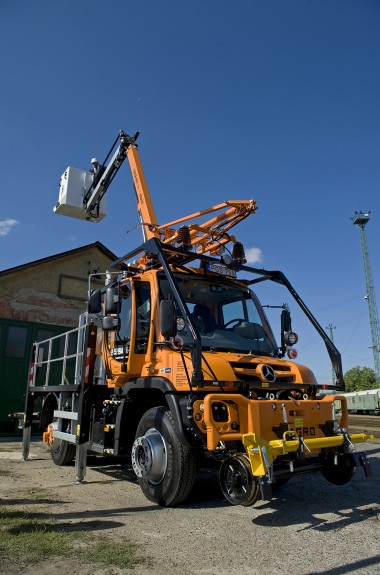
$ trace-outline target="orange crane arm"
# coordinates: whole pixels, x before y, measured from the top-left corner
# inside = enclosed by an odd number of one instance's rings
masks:
[[[163,235],[163,242],[171,244],[178,240],[178,231],[172,228],[174,226],[195,219],[207,214],[224,210],[217,215],[201,224],[195,223],[189,225],[190,243],[198,254],[202,254],[208,252],[212,253],[223,245],[231,241],[235,242],[235,238],[226,233],[233,227],[252,213],[256,212],[256,204],[254,200],[243,200],[239,201],[227,201],[212,207],[175,220],[159,227]]]
[[[111,154],[119,139],[120,143],[101,177],[94,188],[91,187],[84,201],[85,209],[89,214],[96,209],[124,160],[128,158],[135,189],[137,204],[137,208],[142,228],[144,242],[154,238],[173,246],[183,245],[194,250],[197,254],[214,253],[222,246],[230,241],[236,242],[235,238],[227,232],[245,218],[256,211],[256,204],[254,200],[230,200],[172,221],[163,225],[158,225],[156,216],[137,148],[136,141],[139,131],[132,137],[121,130],[104,163]],[[209,214],[213,214],[211,218],[201,223],[199,219]],[[184,241],[184,231],[186,227],[186,241]],[[187,221],[189,225],[183,226]]]
[[[158,225],[147,183],[144,174],[137,147],[131,143],[125,152],[128,159],[134,183],[137,201],[137,208],[142,226],[144,241],[148,240],[154,237],[165,243],[173,245],[179,241],[179,230],[174,227],[209,214],[219,213],[203,223],[193,223],[188,226],[190,237],[189,243],[198,254],[213,253],[221,246],[231,241],[236,242],[235,238],[227,233],[231,228],[256,211],[256,204],[254,200],[230,200],[172,221],[163,225]]]
[[[154,237],[160,239],[160,235],[157,229],[157,221],[148,187],[139,156],[137,148],[131,144],[126,151],[134,183],[137,201],[137,208],[142,226],[143,236],[145,241]]]

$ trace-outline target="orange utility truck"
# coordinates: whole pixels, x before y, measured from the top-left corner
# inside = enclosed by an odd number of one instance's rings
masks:
[[[84,480],[88,452],[129,460],[145,497],[161,506],[173,506],[184,501],[192,491],[197,472],[209,464],[218,468],[222,492],[230,503],[247,506],[272,497],[272,488],[299,474],[320,472],[330,482],[339,486],[350,481],[359,465],[369,476],[370,468],[364,452],[356,452],[353,445],[368,440],[367,434],[349,434],[346,398],[342,395],[320,395],[318,382],[309,368],[294,361],[297,336],[292,330],[289,307],[282,304],[280,346],[276,340],[263,308],[255,293],[255,285],[270,281],[281,285],[289,292],[324,341],[336,374],[336,390],[345,390],[340,354],[283,273],[246,266],[244,247],[229,230],[256,211],[254,200],[228,201],[163,225],[157,221],[136,146],[137,133],[132,137],[121,131],[97,175],[69,167],[62,176],[56,213],[96,222],[105,217],[105,194],[126,157],[131,168],[144,242],[113,263],[98,289],[92,289],[93,276],[89,276],[88,309],[80,316],[78,328],[34,345],[23,426],[23,458],[28,459],[33,414],[39,408],[39,422],[56,465],[74,463],[77,482]],[[335,401],[342,403],[338,416]]]

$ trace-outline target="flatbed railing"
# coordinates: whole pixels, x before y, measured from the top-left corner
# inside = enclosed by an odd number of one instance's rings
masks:
[[[84,389],[86,381],[88,348],[90,328],[94,328],[94,320],[86,313],[81,315],[78,327],[34,344],[27,388],[25,411],[23,425],[23,458],[27,459],[29,454],[31,430],[35,411],[35,400],[52,397],[51,410],[41,410],[40,425],[43,432],[49,424],[51,440],[62,440],[72,443],[77,443],[77,433],[81,420],[81,409]],[[49,421],[44,421],[44,415],[47,411],[48,417]],[[96,328],[91,330],[96,334]]]
[[[81,380],[83,363],[85,331],[88,325],[84,324],[72,330],[34,344],[32,358],[33,358],[29,378],[28,391],[39,391],[42,387],[45,391],[48,386],[51,391],[58,386],[72,386],[79,387]],[[45,368],[45,373],[41,378],[40,375]],[[68,372],[75,366],[73,373]],[[71,349],[75,347],[74,351]]]

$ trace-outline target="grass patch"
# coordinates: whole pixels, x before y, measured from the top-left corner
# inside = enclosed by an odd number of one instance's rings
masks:
[[[83,553],[86,560],[92,563],[98,563],[104,565],[110,565],[122,568],[129,568],[142,563],[146,563],[145,559],[138,555],[138,546],[125,539],[120,541],[116,544],[105,537],[97,537],[95,542],[92,541],[91,545],[83,549]],[[91,535],[86,533],[88,540],[93,539]]]
[[[139,547],[128,540],[119,537],[117,543],[104,536],[97,536],[92,532],[85,531],[80,529],[80,524],[74,524],[75,530],[71,531],[65,530],[65,526],[50,519],[45,519],[38,514],[30,515],[20,511],[15,511],[5,508],[0,511],[0,557],[12,564],[35,564],[47,559],[55,557],[80,557],[80,561],[122,568],[129,568],[147,561],[139,555]]]
[[[8,470],[4,469],[0,469],[0,476],[5,476],[10,475],[11,472]]]

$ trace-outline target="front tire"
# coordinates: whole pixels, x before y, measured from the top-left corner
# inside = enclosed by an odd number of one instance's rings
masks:
[[[174,506],[186,500],[193,487],[196,471],[196,460],[195,451],[181,442],[177,436],[171,411],[162,406],[150,409],[142,416],[136,432],[136,439],[132,448],[132,465],[137,476],[139,485],[147,499],[163,506]]]

